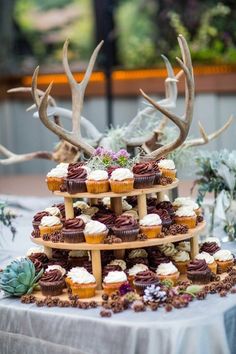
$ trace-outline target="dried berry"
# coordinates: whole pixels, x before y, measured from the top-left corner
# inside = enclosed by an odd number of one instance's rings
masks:
[[[143,302],[139,300],[135,300],[131,306],[132,309],[136,312],[141,312],[146,311],[146,308]]]
[[[219,294],[221,296],[219,297],[223,297],[227,296],[227,291],[223,290],[221,290]]]
[[[109,295],[108,295],[104,293],[102,295],[102,300],[107,301],[109,299]]]
[[[168,312],[172,311],[173,307],[171,304],[166,304],[165,307],[166,312]]]
[[[201,291],[196,294],[196,298],[199,300],[204,300],[205,299],[207,295],[206,292],[202,291]]]

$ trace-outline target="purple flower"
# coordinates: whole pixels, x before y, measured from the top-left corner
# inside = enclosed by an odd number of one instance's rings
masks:
[[[124,149],[119,150],[116,154],[116,158],[119,159],[121,157],[128,159],[130,156],[130,154]]]
[[[125,283],[124,283],[120,286],[119,291],[121,296],[122,296],[128,293],[128,292],[132,292],[133,290],[128,282],[127,282]]]
[[[104,152],[104,148],[102,147],[97,147],[95,150],[93,155],[96,156],[102,156],[102,155]]]

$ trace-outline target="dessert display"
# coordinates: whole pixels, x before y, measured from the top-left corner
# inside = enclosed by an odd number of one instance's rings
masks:
[[[158,166],[162,175],[162,176],[170,178],[173,180],[175,179],[176,175],[176,170],[175,165],[173,160],[167,159],[162,159],[158,162]]]

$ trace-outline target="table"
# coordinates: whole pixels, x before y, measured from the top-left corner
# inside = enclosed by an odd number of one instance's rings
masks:
[[[209,295],[205,301],[196,301],[190,304],[188,308],[177,310],[167,313],[161,308],[156,312],[135,313],[131,310],[114,315],[110,318],[101,318],[99,314],[100,309],[83,310],[71,308],[38,308],[35,304],[29,305],[21,304],[19,299],[0,298],[0,354],[7,354],[90,354],[221,354],[236,354],[236,295],[229,295],[225,298],[221,298],[217,295]],[[50,206],[54,201],[39,199],[24,199],[18,201],[27,208],[21,211],[22,217],[18,219],[18,235],[10,253],[9,249],[12,244],[8,244],[0,253],[0,266],[6,263],[17,255],[24,255],[26,245],[30,246],[29,236],[31,228],[29,221],[34,213],[41,207]],[[235,250],[235,243],[230,245]],[[229,245],[225,245],[226,249]]]

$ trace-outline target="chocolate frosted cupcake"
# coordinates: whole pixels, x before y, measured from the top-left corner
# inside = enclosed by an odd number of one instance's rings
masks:
[[[144,291],[147,286],[153,285],[157,285],[159,284],[159,280],[156,274],[153,272],[149,270],[147,270],[136,274],[134,277],[133,284],[135,288],[135,289],[139,295],[143,295]]]
[[[156,212],[160,217],[162,221],[162,226],[165,227],[169,227],[172,223],[172,219],[170,215],[166,209],[157,209]]]
[[[146,200],[147,206],[150,207],[156,207],[157,203],[157,198],[153,197],[148,197]]]
[[[85,182],[87,177],[87,170],[82,167],[72,167],[70,168],[69,168],[66,180],[66,185],[68,193],[73,194],[74,194],[87,191],[86,184]]]
[[[128,253],[128,257],[126,259],[127,267],[130,268],[136,264],[143,264],[148,266],[148,254],[146,250],[144,249],[133,249]]]
[[[115,214],[111,210],[103,208],[104,209],[101,209],[92,216],[92,219],[95,220],[96,220],[106,225],[107,228],[110,229],[114,226],[116,218]]]
[[[108,264],[103,268],[102,272],[102,276],[103,278],[107,276],[109,272],[114,271],[122,271],[122,269],[118,264],[116,265]]]
[[[39,279],[39,284],[41,288],[42,294],[45,296],[54,296],[61,295],[63,291],[63,289],[65,285],[64,277],[60,270],[55,269],[53,270],[49,270],[47,273],[46,271],[40,280]]]
[[[137,236],[139,232],[139,227],[137,221],[131,216],[125,215],[121,215],[116,218],[115,225],[112,229],[112,230],[117,237],[121,238],[123,242],[126,242],[135,241]]]
[[[161,251],[157,250],[149,254],[149,268],[154,271],[156,271],[157,267],[161,264],[164,263],[168,263],[170,262],[170,258],[169,257],[164,255]]]
[[[70,243],[78,243],[85,242],[84,233],[83,231],[85,227],[85,224],[81,218],[71,218],[73,219],[68,219],[64,222],[64,226],[62,230],[62,233],[64,237],[64,241]]]
[[[65,218],[65,207],[64,203],[60,203],[58,204],[54,204],[53,207],[57,207],[60,211],[62,218]]]
[[[171,217],[174,216],[175,212],[175,210],[171,202],[169,201],[164,201],[160,202],[156,205],[157,209],[163,209],[167,211]]]
[[[220,249],[219,245],[215,242],[204,242],[201,246],[200,248],[200,252],[206,252],[210,254],[210,255],[214,255],[214,253],[215,253],[220,250]]]
[[[152,164],[153,169],[155,173],[154,185],[156,185],[160,184],[160,178],[162,175],[162,174],[158,165],[158,161],[153,161]]]
[[[32,223],[33,227],[35,231],[39,231],[39,226],[41,222],[41,219],[45,216],[49,216],[50,214],[46,211],[42,211],[38,212],[34,215]]]
[[[49,260],[46,254],[42,252],[37,252],[39,253],[31,253],[28,257],[34,264],[39,261],[42,265],[43,268],[46,268],[48,264]]]
[[[212,273],[208,266],[207,265],[206,261],[203,259],[199,260],[194,260],[190,261],[187,267],[187,275],[188,279],[197,284],[205,284],[209,283],[212,279]]]
[[[145,163],[139,163],[135,164],[133,168],[134,178],[134,188],[136,189],[147,188],[152,187],[155,177],[155,172],[151,164],[152,163],[147,162]]]

